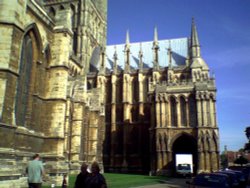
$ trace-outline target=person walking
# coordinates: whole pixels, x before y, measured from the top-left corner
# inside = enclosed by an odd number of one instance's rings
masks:
[[[67,188],[67,184],[68,186],[67,181],[67,174],[64,174],[63,177],[62,188]]]
[[[91,166],[91,174],[87,176],[87,177],[85,181],[86,188],[107,188],[106,180],[105,179],[103,175],[101,174],[100,173],[100,168],[98,163],[97,162],[93,162]]]
[[[81,168],[81,172],[78,174],[76,179],[74,188],[85,188],[86,186],[85,181],[87,177],[89,174],[88,170],[87,172],[88,165],[86,163],[82,163]]]
[[[42,178],[45,174],[44,172],[44,168],[42,162],[41,163],[39,154],[35,154],[32,161],[29,161],[27,168],[28,178],[28,182],[29,188],[41,188],[42,186]]]

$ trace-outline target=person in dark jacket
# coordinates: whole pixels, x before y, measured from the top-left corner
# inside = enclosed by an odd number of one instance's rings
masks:
[[[84,162],[81,166],[81,172],[78,174],[76,179],[74,188],[86,188],[86,186],[85,181],[87,177],[89,174],[88,170],[87,172],[88,165],[85,163]]]
[[[67,181],[67,174],[64,174],[63,177],[62,188],[67,188],[67,184],[68,186]]]
[[[93,162],[91,166],[91,172],[87,177],[85,181],[86,188],[107,188],[106,180],[105,179],[103,175],[99,173],[101,172],[100,171],[99,164],[97,162]]]

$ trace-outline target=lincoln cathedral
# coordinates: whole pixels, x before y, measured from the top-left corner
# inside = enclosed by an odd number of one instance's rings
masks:
[[[161,175],[173,175],[175,171],[175,155],[181,153],[193,154],[194,173],[213,171],[219,169],[219,135],[216,117],[216,90],[215,79],[211,74],[208,64],[203,60],[197,30],[193,19],[191,25],[191,33],[187,32],[187,38],[168,39],[162,40],[158,39],[157,28],[152,28],[152,41],[131,43],[129,32],[124,37],[124,44],[106,46],[107,26],[107,0],[0,0],[0,144],[0,187],[24,187],[27,181],[25,170],[27,163],[35,153],[40,153],[48,178],[47,183],[61,184],[63,174],[71,174],[78,173],[82,162],[90,163],[96,161],[100,163],[104,172],[131,173]]]

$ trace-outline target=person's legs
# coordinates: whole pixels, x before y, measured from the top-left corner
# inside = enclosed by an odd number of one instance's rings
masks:
[[[29,188],[42,188],[42,183],[29,183]]]
[[[29,187],[30,188],[35,188],[33,183],[28,183]]]

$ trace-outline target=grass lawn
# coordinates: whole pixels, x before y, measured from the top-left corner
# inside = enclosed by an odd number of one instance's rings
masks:
[[[104,175],[106,179],[108,186],[108,188],[126,188],[140,186],[153,184],[157,184],[162,182],[162,181],[167,179],[167,177],[157,176],[138,175],[128,174],[119,174],[109,173],[105,173]],[[68,188],[74,188],[74,184],[76,176],[77,175],[71,175],[69,179],[69,184]],[[43,188],[50,188],[50,186],[43,186]]]

